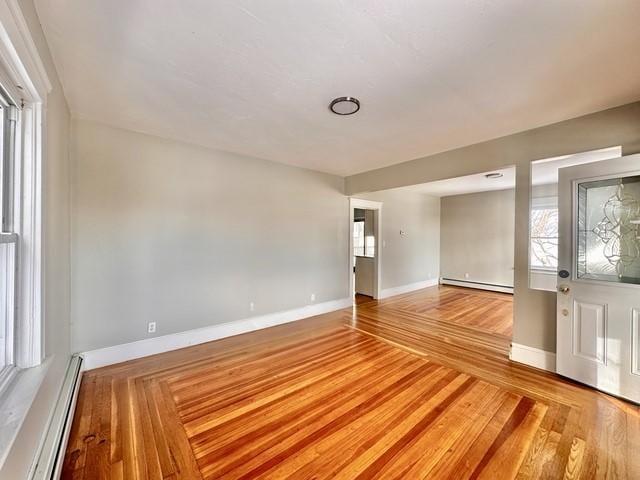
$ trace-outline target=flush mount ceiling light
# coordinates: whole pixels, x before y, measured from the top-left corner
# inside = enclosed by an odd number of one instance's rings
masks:
[[[495,179],[503,177],[503,174],[498,172],[495,172],[491,173],[485,174],[485,177],[488,179]]]
[[[330,103],[329,107],[332,112],[338,115],[350,115],[356,113],[360,108],[360,103],[358,99],[348,96],[343,97],[339,97],[335,99]]]

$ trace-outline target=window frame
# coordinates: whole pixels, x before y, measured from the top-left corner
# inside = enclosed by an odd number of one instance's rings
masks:
[[[15,233],[2,232],[0,235],[0,247],[3,251],[0,254],[6,257],[1,262],[9,267],[6,271],[0,273],[1,278],[0,284],[7,285],[11,285],[10,291],[6,292],[7,298],[3,300],[2,311],[0,311],[0,321],[7,322],[4,326],[4,336],[2,350],[4,357],[0,371],[0,393],[15,374],[16,367],[15,360],[15,335],[17,319],[16,312],[17,289],[19,257],[19,236]],[[13,245],[13,252],[9,254],[8,245]],[[3,250],[7,247],[7,251]]]
[[[354,220],[353,225],[353,253],[354,257],[371,258],[375,258],[376,247],[375,244],[375,235],[366,235],[366,220]],[[361,238],[362,240],[362,245],[356,245],[356,230],[361,230],[362,234]],[[361,254],[356,252],[356,249],[361,249],[359,248],[363,249]],[[361,228],[356,228],[356,225],[361,226]]]
[[[2,137],[0,165],[0,255],[0,262],[8,268],[0,273],[0,283],[3,287],[0,293],[5,298],[1,298],[0,321],[4,323],[2,327],[4,332],[2,350],[3,359],[0,364],[0,392],[8,385],[15,375],[17,370],[16,357],[16,334],[18,325],[17,308],[20,277],[19,273],[20,249],[20,237],[15,229],[17,217],[19,213],[16,208],[17,202],[16,195],[20,195],[19,159],[16,149],[19,114],[15,93],[11,94],[11,87],[4,72],[0,76],[0,107],[2,114],[2,128],[0,133]]]
[[[43,334],[45,321],[43,307],[44,293],[43,270],[43,187],[42,176],[44,132],[46,128],[44,112],[48,95],[53,89],[21,9],[19,0],[0,0],[0,85],[6,95],[16,107],[16,121],[14,151],[15,168],[13,174],[12,230],[17,236],[17,251],[16,306],[18,313],[14,327],[14,364],[17,371],[42,364],[45,355]]]
[[[531,219],[529,229],[530,229],[529,240],[529,249],[530,247],[529,262],[530,270],[546,273],[551,273],[555,274],[557,271],[557,265],[548,267],[537,265],[533,265],[532,258],[532,254],[534,239],[551,240],[555,239],[557,244],[559,237],[557,234],[556,237],[532,235],[533,212],[537,210],[556,210],[556,217],[558,208],[557,205],[545,205],[543,206],[532,206],[530,210],[531,211],[530,218]]]
[[[532,223],[533,217],[532,213],[534,210],[549,209],[558,209],[558,197],[555,195],[548,195],[550,196],[531,197],[530,200],[529,216],[528,235],[528,263],[529,271],[532,272],[556,276],[557,271],[557,267],[548,267],[548,268],[537,266],[533,266],[531,261],[533,240],[535,238],[558,238],[556,237],[541,237],[532,235]]]
[[[364,220],[354,220],[353,225],[353,255],[357,257],[362,257],[366,251],[366,239],[364,230],[365,222]],[[361,223],[362,237],[362,246],[356,244],[356,229],[357,231],[356,225],[360,226]],[[362,248],[362,251],[361,255],[356,252],[356,249]]]
[[[0,467],[1,469],[52,363],[50,357],[45,362],[44,331],[44,288],[43,227],[44,223],[43,186],[44,143],[45,139],[47,101],[52,85],[31,33],[28,23],[23,14],[20,0],[0,0],[0,82],[19,106],[15,144],[16,168],[14,179],[17,189],[13,192],[14,204],[13,230],[19,237],[19,248],[16,308],[18,312],[15,323],[14,338],[14,367],[2,376],[0,388],[0,406],[11,412],[12,421],[0,429]]]
[[[4,81],[0,80],[0,107],[3,111],[1,130],[2,140],[1,149],[2,157],[0,193],[2,202],[0,211],[1,219],[0,231],[5,232],[12,232],[14,227],[15,208],[14,193],[18,188],[15,184],[17,164],[18,159],[16,155],[16,140],[18,117],[18,107],[14,98],[6,92],[2,85]]]

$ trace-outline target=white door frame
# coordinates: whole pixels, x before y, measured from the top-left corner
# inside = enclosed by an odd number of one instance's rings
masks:
[[[349,197],[349,250],[348,254],[349,262],[349,291],[350,299],[354,294],[354,266],[353,243],[354,221],[354,208],[359,208],[375,211],[374,215],[376,227],[375,233],[376,235],[374,264],[374,286],[373,290],[375,299],[381,298],[382,274],[382,206],[382,202],[372,201]]]

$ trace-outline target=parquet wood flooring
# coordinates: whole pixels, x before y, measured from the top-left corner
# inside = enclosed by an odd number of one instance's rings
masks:
[[[461,321],[452,309],[452,303],[472,304],[478,300],[457,297],[464,289],[436,287],[276,327],[86,372],[82,383],[62,478],[89,479],[203,478],[208,479],[300,478],[387,479],[440,478],[532,479],[543,478],[640,478],[637,449],[640,445],[640,418],[637,407],[553,375],[508,361],[508,338],[477,327],[479,321]]]

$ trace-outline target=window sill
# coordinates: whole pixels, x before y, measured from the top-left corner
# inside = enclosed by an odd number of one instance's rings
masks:
[[[13,366],[6,367],[0,370],[0,400],[4,393],[12,384],[18,371],[18,368],[12,365]]]
[[[4,463],[25,419],[50,366],[50,359],[46,359],[40,366],[24,369],[18,369],[0,396],[0,469]]]

